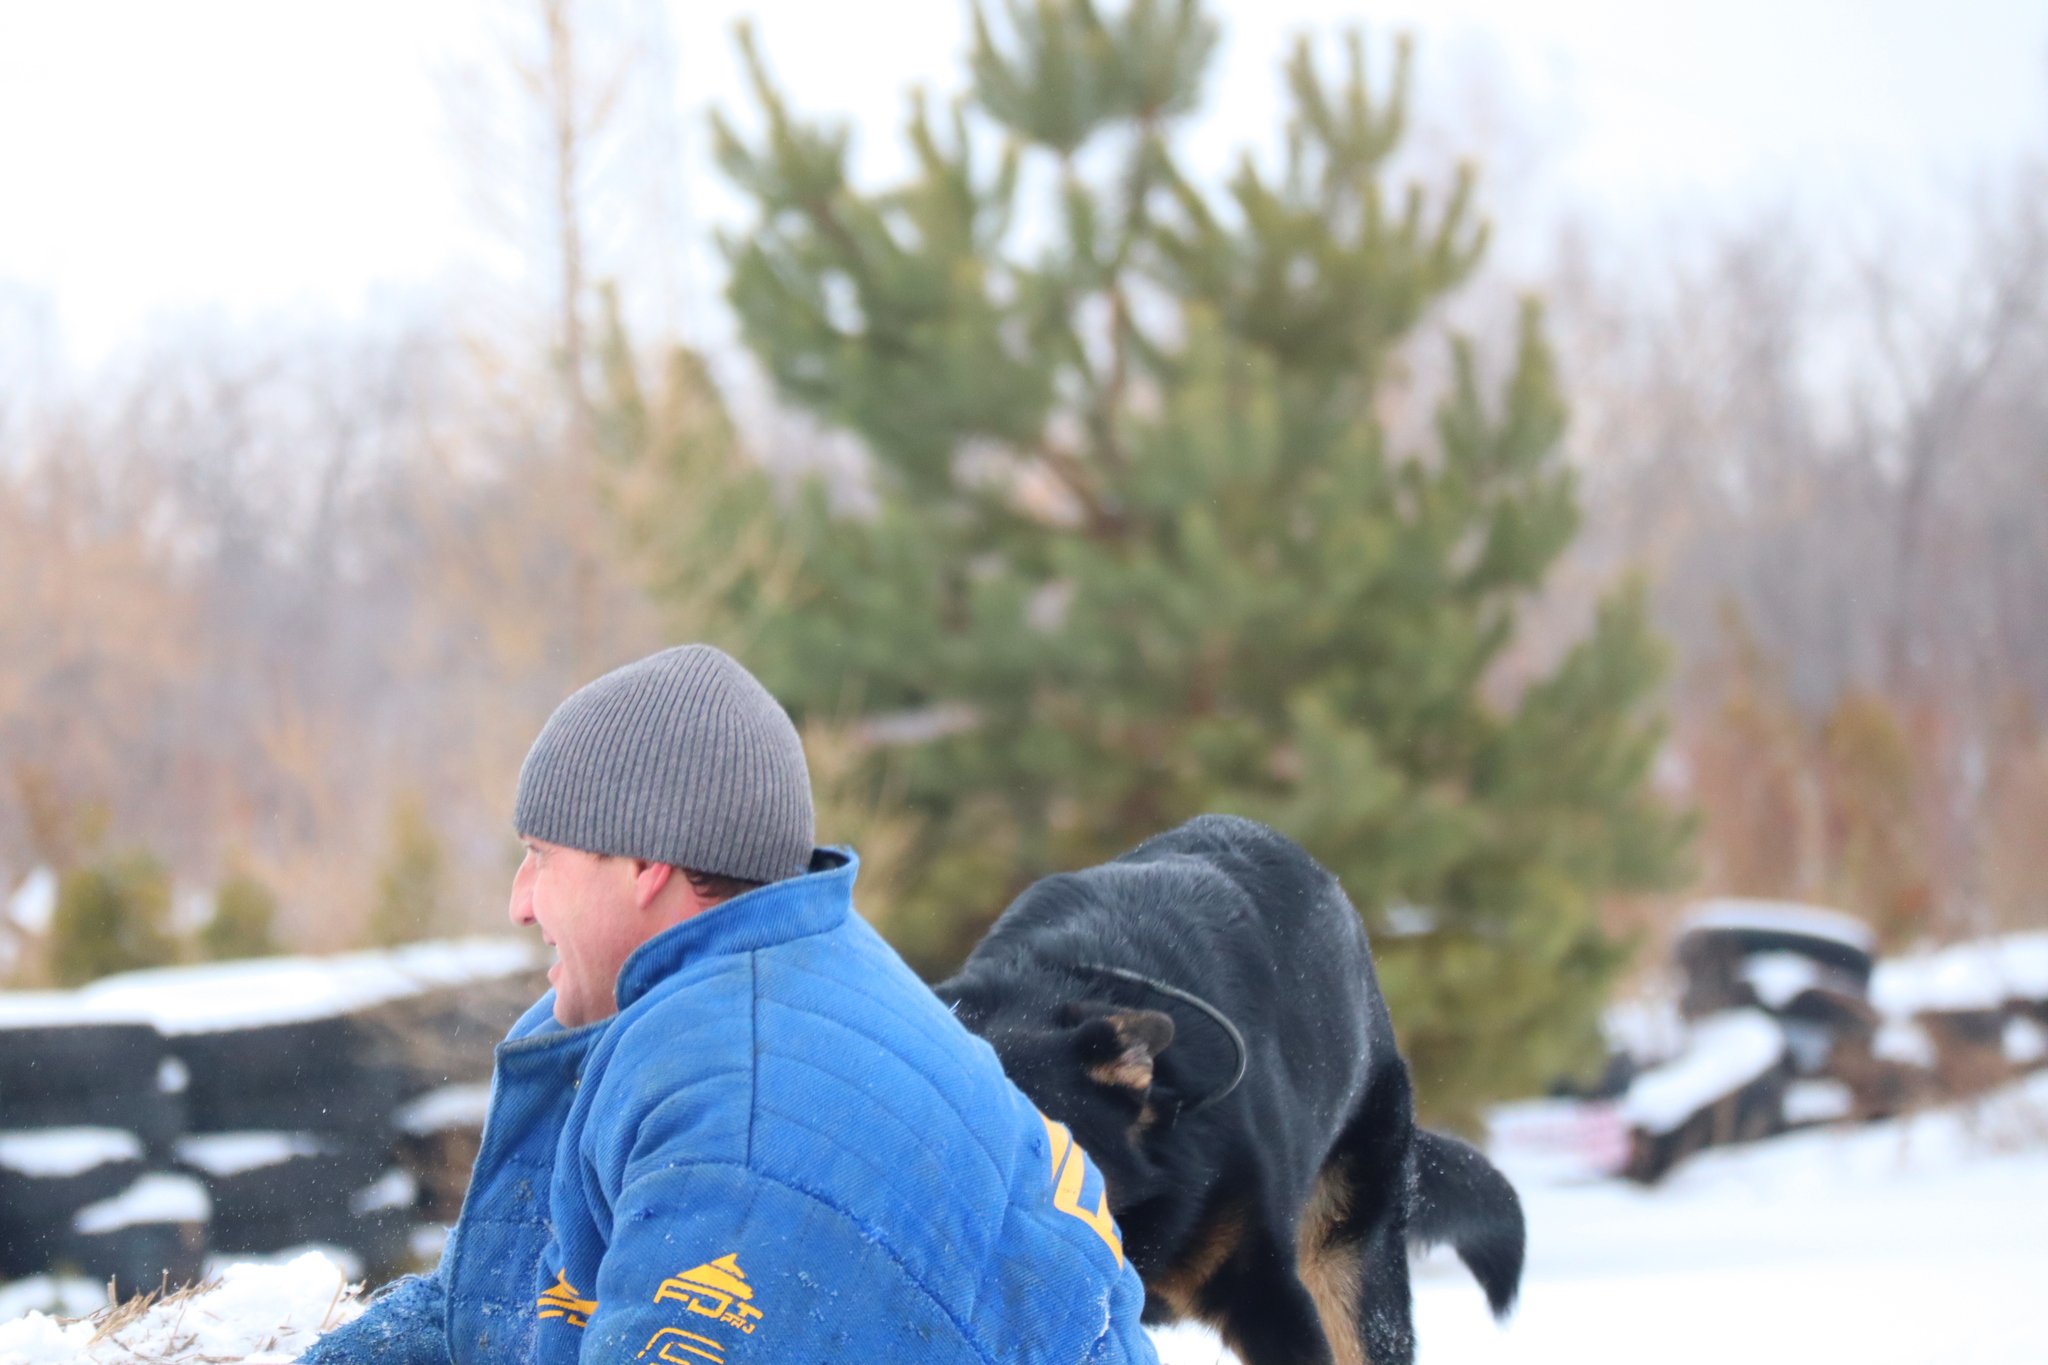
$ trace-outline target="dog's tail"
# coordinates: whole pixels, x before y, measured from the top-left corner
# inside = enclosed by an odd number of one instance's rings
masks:
[[[1513,1186],[1481,1153],[1460,1140],[1417,1128],[1414,1149],[1417,1179],[1408,1225],[1409,1241],[1421,1245],[1451,1244],[1485,1291],[1495,1317],[1505,1317],[1515,1303],[1524,1261],[1526,1232],[1522,1207]]]

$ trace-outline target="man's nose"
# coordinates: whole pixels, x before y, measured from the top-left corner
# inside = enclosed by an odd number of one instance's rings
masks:
[[[532,926],[537,922],[533,910],[532,882],[533,878],[533,856],[529,851],[524,858],[515,876],[509,900],[508,915],[514,926],[525,927]]]

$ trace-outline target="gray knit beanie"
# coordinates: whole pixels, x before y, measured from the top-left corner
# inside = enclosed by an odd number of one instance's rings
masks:
[[[814,816],[806,762],[796,730],[781,706],[744,667],[716,648],[699,644],[669,649],[608,673],[569,696],[549,718],[521,767],[514,817],[519,834],[588,852],[629,857],[753,881],[771,882],[803,872],[812,852]]]

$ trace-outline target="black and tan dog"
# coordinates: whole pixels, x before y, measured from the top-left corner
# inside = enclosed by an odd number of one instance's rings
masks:
[[[1409,1365],[1414,1353],[1407,1250],[1411,1241],[1452,1243],[1501,1315],[1516,1296],[1525,1245],[1522,1211],[1511,1185],[1470,1146],[1415,1127],[1410,1087],[1358,917],[1334,878],[1294,842],[1254,821],[1208,815],[1149,841],[1113,863],[1036,882],[1012,904],[954,977],[935,988],[965,1025],[992,1043],[1011,1077],[1047,1115],[1066,1124],[1103,1172],[1126,1252],[1148,1288],[1147,1321],[1194,1317],[1213,1325],[1248,1365]]]

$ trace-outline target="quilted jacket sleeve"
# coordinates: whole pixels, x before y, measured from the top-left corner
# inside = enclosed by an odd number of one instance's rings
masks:
[[[581,1335],[582,1362],[667,1361],[674,1365],[730,1365],[867,1360],[902,1363],[983,1358],[962,1327],[904,1268],[878,1238],[826,1198],[767,1179],[738,1165],[702,1164],[659,1168],[627,1184],[616,1204],[612,1240],[599,1269],[594,1308]]]
[[[324,1336],[300,1358],[302,1365],[449,1365],[446,1331],[446,1294],[438,1276],[408,1276],[385,1288],[362,1316]]]

